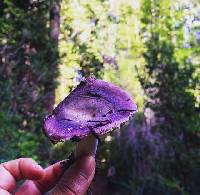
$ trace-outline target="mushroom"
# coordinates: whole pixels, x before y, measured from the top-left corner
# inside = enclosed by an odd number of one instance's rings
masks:
[[[65,141],[70,140],[78,142],[76,148],[75,155],[75,159],[79,157],[84,154],[89,155],[95,155],[97,149],[98,141],[98,137],[109,132],[114,129],[118,128],[122,124],[128,121],[133,115],[137,110],[137,107],[130,96],[122,89],[110,83],[95,78],[91,76],[87,78],[80,82],[80,84],[54,109],[52,114],[48,116],[44,119],[43,129],[45,134],[51,141],[56,143]]]

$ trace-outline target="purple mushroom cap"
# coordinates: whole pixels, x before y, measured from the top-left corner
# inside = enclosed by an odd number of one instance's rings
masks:
[[[54,109],[52,114],[48,116],[44,119],[44,132],[49,139],[54,142],[66,141],[75,138],[82,138],[87,136],[91,133],[95,133],[97,135],[101,135],[106,133],[112,130],[112,129],[120,127],[121,124],[129,120],[137,110],[137,107],[130,96],[122,89],[110,83],[97,79],[93,77],[89,77],[83,81]]]

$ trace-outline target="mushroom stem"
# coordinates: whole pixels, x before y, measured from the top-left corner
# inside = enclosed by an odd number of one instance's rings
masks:
[[[95,157],[97,149],[98,143],[98,139],[91,134],[91,135],[88,136],[84,138],[79,142],[77,143],[75,153],[75,159],[76,159],[82,156],[87,155],[93,156]]]

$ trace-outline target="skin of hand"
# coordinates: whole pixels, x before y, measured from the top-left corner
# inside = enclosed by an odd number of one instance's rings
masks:
[[[9,195],[13,194],[18,195],[40,195],[44,194],[53,195],[83,195],[86,193],[89,186],[94,176],[95,170],[95,161],[94,157],[90,156],[84,156],[84,157],[77,159],[74,164],[69,167],[70,168],[63,172],[60,162],[54,164],[44,169],[40,166],[33,160],[30,158],[22,158],[14,160],[0,164],[0,195]],[[25,180],[25,182],[16,190],[16,182],[21,180]]]

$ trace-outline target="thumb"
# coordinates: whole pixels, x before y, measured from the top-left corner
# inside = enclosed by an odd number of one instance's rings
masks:
[[[76,194],[81,195],[85,194],[93,178],[95,171],[95,161],[94,157],[90,156],[86,156],[79,159],[64,173],[62,177],[59,181],[57,185],[47,194],[50,195],[55,195],[53,194],[60,195],[72,195]]]

